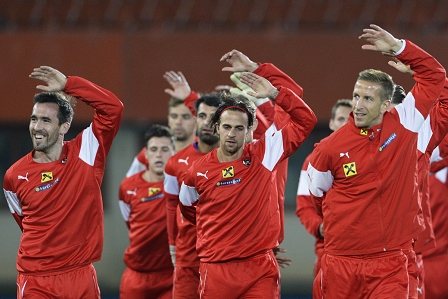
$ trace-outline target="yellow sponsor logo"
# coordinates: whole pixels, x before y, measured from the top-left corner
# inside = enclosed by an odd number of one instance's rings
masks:
[[[225,178],[230,178],[234,177],[234,168],[233,166],[229,166],[229,167],[223,170],[222,171],[222,177]]]
[[[53,180],[53,176],[52,172],[44,172],[42,173],[41,174],[41,180],[42,184],[44,182],[48,182]]]
[[[160,192],[160,188],[149,188],[148,191],[148,196],[151,196],[155,194]]]
[[[360,129],[360,134],[363,135],[368,135],[368,130],[366,129]]]
[[[355,162],[351,162],[349,163],[343,164],[344,173],[346,177],[351,177],[349,176],[357,175],[356,164]]]

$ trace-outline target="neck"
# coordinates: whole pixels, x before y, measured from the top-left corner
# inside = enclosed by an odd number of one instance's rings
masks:
[[[34,151],[33,156],[33,160],[37,163],[46,163],[53,162],[59,160],[62,154],[63,145],[61,144],[60,146],[56,146],[49,152],[38,151]]]
[[[219,141],[212,145],[209,145],[199,140],[198,143],[198,147],[200,152],[203,153],[207,153],[212,151],[213,149],[218,147],[219,145]]]
[[[219,161],[222,162],[230,162],[238,159],[242,156],[244,148],[245,147],[241,147],[241,149],[236,152],[237,153],[232,154],[222,149],[224,148],[220,147],[219,147],[217,151],[217,156]]]
[[[150,170],[148,170],[144,172],[142,176],[145,181],[150,182],[157,182],[162,181],[164,180],[164,176],[165,175],[161,174],[160,175]]]
[[[192,135],[192,136],[186,139],[187,140],[179,141],[175,140],[175,150],[178,151],[182,150],[183,149],[187,146],[193,143],[194,141],[195,135]]]

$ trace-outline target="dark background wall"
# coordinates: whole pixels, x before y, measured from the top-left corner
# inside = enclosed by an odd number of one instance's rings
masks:
[[[118,208],[117,199],[118,187],[134,156],[142,146],[142,133],[149,123],[166,123],[168,95],[163,90],[169,87],[162,77],[166,70],[182,71],[193,89],[200,92],[211,92],[217,84],[231,84],[230,74],[220,71],[226,64],[219,62],[221,56],[232,49],[238,49],[255,61],[273,63],[286,72],[304,88],[304,99],[316,113],[320,122],[303,146],[291,157],[286,195],[286,238],[282,246],[288,248],[288,255],[293,258],[293,266],[282,270],[282,295],[308,296],[310,292],[314,259],[312,237],[307,234],[294,214],[298,175],[304,159],[316,142],[329,133],[328,124],[331,106],[338,98],[350,98],[357,75],[363,69],[374,68],[389,72],[397,83],[409,90],[413,83],[412,78],[399,73],[387,65],[388,58],[376,53],[361,50],[362,41],[357,38],[370,22],[382,26],[397,37],[410,39],[435,56],[443,65],[448,66],[447,1],[400,0],[378,1],[344,0],[129,0],[1,0],[0,5],[0,140],[0,170],[2,175],[11,164],[31,149],[27,128],[35,87],[40,82],[27,78],[34,66],[47,65],[57,68],[67,75],[80,75],[114,92],[125,104],[123,124],[110,152],[103,187],[106,225],[103,258],[96,266],[103,293],[115,296],[123,268],[122,255],[127,243],[126,229]],[[15,260],[20,232],[0,194],[0,293],[15,293]],[[82,130],[91,120],[92,111],[82,103],[77,104],[74,123],[68,138]]]

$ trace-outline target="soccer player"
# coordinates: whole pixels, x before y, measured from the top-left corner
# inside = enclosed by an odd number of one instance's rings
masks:
[[[273,100],[290,116],[290,120],[282,127],[277,127],[275,121],[258,141],[246,144],[256,114],[252,107],[236,97],[226,97],[212,118],[211,123],[219,136],[220,146],[197,161],[190,167],[185,175],[179,195],[184,217],[197,224],[197,252],[200,259],[200,273],[201,277],[200,292],[201,298],[239,298],[243,297],[262,298],[279,298],[279,269],[273,251],[277,247],[280,230],[280,216],[277,192],[270,192],[276,188],[272,173],[280,162],[288,157],[300,146],[318,121],[310,108],[294,93],[286,87],[275,88],[269,81],[253,73],[242,73],[240,80],[256,91],[250,94],[259,98],[268,97]]]
[[[231,65],[222,68],[223,71],[240,72],[252,72],[270,81],[274,87],[279,88],[283,86],[288,88],[301,98],[303,95],[303,89],[290,77],[271,63],[258,63],[250,60],[248,56],[237,50],[233,49],[222,56],[220,61],[226,62]],[[280,220],[281,228],[279,236],[279,244],[284,240],[284,193],[287,181],[288,167],[288,159],[285,159],[277,166],[273,176],[276,186],[272,192],[277,192],[278,200],[279,204],[281,221]],[[270,123],[275,122],[277,127],[281,127],[289,121],[290,117],[279,105],[275,105],[273,110],[269,105],[270,101],[259,105],[256,100],[257,108],[256,113],[261,112]],[[267,128],[264,128],[259,120],[259,124],[253,138],[258,139],[263,136]],[[280,266],[283,265],[282,257],[277,254],[280,252],[285,252],[285,249],[279,248],[274,249]]]
[[[146,157],[149,162],[148,169],[124,179],[119,188],[119,202],[122,215],[129,229],[130,244],[124,255],[124,261],[127,267],[122,276],[120,287],[120,298],[145,299],[172,299],[173,270],[168,243],[166,213],[166,202],[163,193],[164,168],[168,160],[174,153],[174,136],[168,127],[160,125],[152,125],[145,136],[146,146]]]
[[[431,160],[436,159],[433,155],[436,156],[435,150],[442,141],[448,132],[448,78],[446,78],[444,87],[437,102],[431,110],[428,116],[418,132],[418,158],[418,162],[417,166],[418,170],[418,189],[420,193],[420,198],[422,213],[425,229],[416,236],[413,248],[409,251],[404,251],[408,257],[410,281],[410,299],[425,299],[425,288],[424,279],[425,273],[422,252],[435,247],[436,243],[433,227],[430,203],[429,176]],[[391,108],[403,102],[406,95],[404,90],[400,85],[396,85],[394,91],[391,102]],[[398,70],[404,73],[414,74],[411,68],[398,61],[393,66]]]
[[[167,224],[170,249],[175,267],[173,289],[173,298],[198,298],[199,274],[199,262],[196,251],[196,227],[190,223],[184,220],[178,208],[179,197],[179,189],[182,182],[185,171],[189,168],[194,161],[203,156],[218,146],[218,136],[214,134],[212,129],[209,125],[209,121],[221,102],[220,94],[216,93],[205,94],[196,101],[195,106],[197,110],[196,123],[198,140],[177,153],[169,159],[165,168],[164,191],[167,203]]]
[[[123,110],[123,105],[113,93],[82,78],[74,76],[67,77],[56,69],[46,66],[41,66],[33,70],[29,77],[43,81],[46,85],[38,85],[37,89],[44,91],[35,95],[29,126],[33,150],[10,167],[5,174],[3,188],[10,210],[22,231],[17,260],[17,298],[100,298],[100,291],[93,263],[101,259],[103,244],[103,202],[100,188],[104,173],[106,158],[113,140],[119,129]],[[72,140],[64,142],[64,136],[69,129],[74,114],[68,96],[73,97],[84,102],[93,108],[94,115],[92,123]]]
[[[323,221],[321,216],[317,214],[310,196],[306,170],[311,157],[309,156],[304,160],[299,179],[296,201],[296,215],[309,233],[315,237],[315,248],[316,260],[314,268],[314,276],[316,276],[320,269],[320,260],[324,251],[324,238]],[[352,100],[344,99],[339,99],[333,106],[331,112],[331,117],[329,123],[329,127],[332,131],[336,131],[348,122],[353,105]]]
[[[360,37],[368,42],[362,49],[396,54],[396,58],[413,70],[416,83],[402,104],[387,112],[395,84],[389,75],[377,70],[367,70],[360,72],[353,91],[354,108],[349,123],[320,142],[313,151],[307,171],[309,179],[310,192],[319,214],[323,215],[325,252],[321,260],[321,270],[314,280],[313,296],[317,298],[330,296],[334,298],[408,298],[409,286],[406,255],[402,251],[412,249],[412,240],[422,229],[419,212],[417,177],[417,133],[443,88],[445,80],[445,70],[435,59],[410,41],[397,39],[379,26],[371,25]]]

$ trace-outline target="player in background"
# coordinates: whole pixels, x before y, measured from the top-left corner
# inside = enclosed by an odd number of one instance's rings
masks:
[[[122,276],[120,287],[120,299],[168,299],[172,298],[173,268],[169,251],[166,216],[166,202],[163,191],[164,168],[168,160],[174,153],[174,136],[168,127],[160,125],[152,125],[146,133],[145,140],[146,157],[149,162],[148,168],[123,180],[119,189],[119,204],[121,212],[129,230],[130,244],[123,255],[126,268]]]
[[[193,143],[195,139],[196,125],[195,113],[193,104],[200,97],[196,92],[192,91],[185,77],[181,72],[167,71],[164,75],[165,80],[169,83],[172,89],[168,88],[164,90],[170,97],[168,104],[168,125],[174,134],[175,138],[175,150],[178,151]],[[126,174],[126,178],[147,168],[148,162],[146,158],[146,150],[144,146],[134,158],[132,163]]]
[[[442,141],[448,132],[448,78],[446,78],[444,87],[437,102],[431,110],[428,116],[418,132],[418,148],[417,146],[418,162],[417,166],[418,172],[418,181],[422,213],[425,229],[416,236],[413,248],[412,250],[404,252],[408,255],[410,283],[410,299],[425,299],[425,272],[422,254],[423,252],[436,246],[436,241],[433,228],[431,211],[429,181],[430,165],[433,158],[433,153],[436,155],[435,150]],[[390,109],[403,102],[406,96],[406,94],[402,86],[396,84],[392,98]],[[404,65],[401,61],[396,61],[393,65],[396,69],[404,73],[413,74],[411,67]]]
[[[221,98],[218,92],[204,95],[197,100],[195,104],[196,110],[196,124],[198,140],[178,152],[169,159],[165,168],[164,187],[164,193],[166,198],[167,218],[167,224],[170,252],[172,257],[172,261],[175,266],[173,288],[173,298],[198,298],[199,274],[199,262],[196,251],[196,227],[183,218],[178,207],[179,197],[178,199],[180,185],[182,182],[184,174],[193,162],[218,146],[218,138],[209,126],[209,121],[221,102]]]
[[[299,217],[300,221],[311,235],[315,237],[315,249],[316,259],[314,269],[314,278],[320,270],[320,260],[324,251],[324,236],[323,221],[321,216],[317,214],[310,196],[306,170],[310,160],[310,156],[309,156],[304,160],[299,179],[296,201],[296,216]],[[344,125],[349,121],[350,114],[353,108],[353,104],[351,99],[339,99],[333,106],[331,112],[331,117],[329,123],[329,128],[334,132]]]

